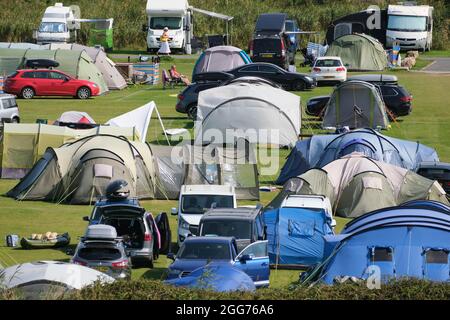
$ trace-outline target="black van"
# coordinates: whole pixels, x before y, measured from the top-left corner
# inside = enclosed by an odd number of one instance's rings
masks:
[[[249,51],[253,62],[265,62],[277,65],[287,70],[290,64],[295,64],[296,46],[292,43],[290,38],[285,29],[287,17],[287,14],[277,13],[263,14],[259,16],[256,25],[255,32],[249,46]]]

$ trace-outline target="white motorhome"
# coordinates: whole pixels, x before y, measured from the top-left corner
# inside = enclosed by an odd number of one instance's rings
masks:
[[[146,10],[148,18],[148,23],[146,29],[148,31],[147,40],[148,51],[154,51],[160,49],[160,38],[163,34],[163,30],[166,26],[169,30],[169,45],[171,49],[187,51],[189,45],[193,35],[191,14],[191,10],[189,10],[189,5],[187,0],[148,0]]]
[[[326,213],[332,220],[331,226],[334,228],[337,224],[336,220],[332,218],[333,216],[332,206],[330,201],[327,197],[318,195],[290,195],[283,201],[280,207],[283,208],[304,208],[313,209],[324,210]]]
[[[78,16],[79,9],[76,7],[66,7],[61,3],[56,3],[55,5],[47,8],[45,12],[39,28],[35,33],[35,37],[38,44],[61,43],[69,43],[71,39],[78,26],[75,21]]]
[[[388,10],[388,18],[386,34],[386,47],[391,48],[394,43],[398,43],[402,50],[420,50],[427,51],[431,50],[432,44],[433,22],[433,7],[425,5],[416,6],[414,5],[389,5]]]
[[[186,185],[181,188],[178,208],[172,208],[171,214],[178,217],[178,244],[181,244],[188,236],[197,235],[200,221],[206,211],[212,208],[237,208],[237,203],[236,196],[234,187],[221,185]]]

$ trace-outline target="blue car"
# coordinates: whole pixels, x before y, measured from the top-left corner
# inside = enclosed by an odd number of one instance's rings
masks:
[[[227,237],[190,237],[185,240],[181,246],[176,256],[172,254],[168,254],[168,258],[175,261],[169,266],[167,280],[186,277],[190,275],[193,271],[205,266],[213,262],[216,264],[221,263],[232,266],[246,273],[252,280],[256,287],[269,287],[270,268],[269,264],[268,247],[267,241],[260,241],[252,243],[240,252],[238,252],[235,238]]]

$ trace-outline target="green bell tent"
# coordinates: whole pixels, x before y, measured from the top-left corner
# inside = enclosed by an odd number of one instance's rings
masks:
[[[387,56],[382,44],[376,39],[365,34],[361,34],[355,33],[356,34],[345,35],[336,39],[331,45],[327,51],[326,56],[339,56],[349,71],[381,71],[387,68],[388,61]]]

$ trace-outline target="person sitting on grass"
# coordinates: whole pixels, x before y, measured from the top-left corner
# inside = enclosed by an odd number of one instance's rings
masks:
[[[181,81],[182,82],[187,86],[191,84],[190,80],[184,75],[179,73],[176,68],[176,65],[172,65],[170,69],[170,75],[173,80]]]

